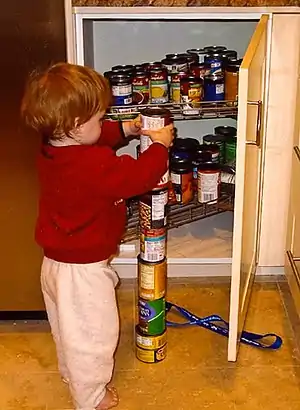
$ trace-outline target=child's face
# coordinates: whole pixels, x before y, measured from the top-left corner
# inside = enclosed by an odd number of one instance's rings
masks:
[[[95,144],[99,140],[101,133],[102,123],[104,115],[104,112],[100,112],[91,118],[90,120],[78,127],[76,139],[83,145],[91,145]]]

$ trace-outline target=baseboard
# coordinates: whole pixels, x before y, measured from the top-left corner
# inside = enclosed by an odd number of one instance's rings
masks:
[[[187,277],[231,277],[231,258],[174,258],[168,258],[168,277],[172,278]],[[114,267],[118,273],[120,278],[125,279],[132,279],[137,277],[137,264],[136,259],[126,258],[116,259],[112,262]],[[284,275],[284,270],[283,266],[274,267],[258,267],[257,271],[257,275]]]

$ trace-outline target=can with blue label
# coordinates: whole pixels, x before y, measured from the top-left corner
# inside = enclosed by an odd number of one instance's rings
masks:
[[[222,74],[214,74],[216,75],[212,75],[205,77],[204,82],[204,101],[223,101],[225,97],[225,84],[224,75]]]
[[[113,106],[118,106],[118,108],[114,107],[110,108],[112,113],[121,114],[119,115],[113,116],[113,119],[126,120],[136,117],[138,115],[132,115],[133,110],[132,105],[133,99],[133,95],[132,76],[128,74],[115,72],[117,74],[112,74],[109,79],[111,86],[112,95],[113,101]]]
[[[162,334],[166,328],[165,300],[165,298],[158,299],[150,301],[146,300],[140,298],[138,304],[139,326],[140,331],[144,334],[153,336]]]

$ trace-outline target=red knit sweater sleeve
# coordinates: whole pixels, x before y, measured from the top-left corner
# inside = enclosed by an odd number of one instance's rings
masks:
[[[101,188],[101,196],[109,197],[117,200],[122,199],[127,199],[147,192],[153,189],[168,169],[168,150],[161,144],[154,142],[146,151],[140,155],[137,160],[128,155],[117,156],[114,151],[106,147],[101,148],[105,151],[105,168],[103,163],[99,163],[100,168]]]
[[[99,141],[99,145],[105,145],[110,147],[113,148],[119,145],[124,143],[126,141],[122,126],[122,123],[118,121],[104,120],[102,126],[101,135]]]

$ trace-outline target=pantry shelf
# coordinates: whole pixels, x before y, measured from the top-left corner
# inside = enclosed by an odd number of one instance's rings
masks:
[[[169,103],[159,104],[136,105],[126,106],[110,106],[110,112],[106,113],[106,118],[117,120],[122,120],[136,116],[145,108],[152,107],[161,107],[169,109],[174,120],[195,120],[200,119],[223,118],[230,117],[236,118],[237,116],[238,105],[237,101],[229,100],[225,101],[217,101],[201,102],[193,106],[186,103],[174,104]]]
[[[170,229],[176,228],[189,223],[227,211],[233,211],[234,193],[234,184],[225,184],[221,183],[221,195],[217,203],[210,203],[200,204],[196,199],[192,202],[185,205],[170,205],[168,213],[168,223],[167,228]],[[128,220],[125,233],[121,242],[125,243],[139,238],[139,217],[138,200],[133,198],[128,204]]]

